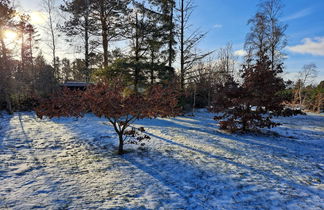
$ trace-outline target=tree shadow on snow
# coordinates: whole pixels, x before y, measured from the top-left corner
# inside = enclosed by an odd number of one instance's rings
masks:
[[[165,185],[184,197],[190,197],[197,193],[205,193],[205,196],[216,196],[221,193],[216,189],[220,187],[215,182],[215,178],[216,176],[220,183],[230,183],[230,180],[226,178],[226,174],[213,174],[213,178],[211,179],[209,168],[203,168],[203,166],[198,166],[192,163],[187,163],[185,164],[180,160],[167,156],[159,151],[154,150],[156,149],[150,149],[155,152],[148,153],[149,158],[134,158],[135,154],[127,156],[124,158],[141,170],[151,175]],[[276,174],[269,169],[267,170],[261,170],[256,168],[222,156],[217,155],[173,141],[173,140],[150,134],[153,137],[172,145],[183,148],[183,149],[192,151],[213,159],[220,161],[239,169],[239,171],[244,171],[250,175],[260,175],[270,182],[278,182],[278,185],[287,185],[294,189],[300,189],[305,192],[313,194],[320,194],[320,192],[308,186],[297,183],[294,181]],[[230,191],[238,191],[241,189],[235,189],[235,185],[233,189],[226,189]],[[277,202],[272,198],[272,199],[264,197],[263,199],[268,199],[273,202]],[[235,170],[229,173],[228,175],[239,172]],[[204,202],[198,199],[198,203],[199,205]],[[149,159],[154,157],[159,157],[156,159]],[[205,183],[209,183],[208,187]],[[227,188],[231,188],[228,184]],[[193,190],[189,188],[193,186]],[[280,202],[280,197],[278,197],[278,198]]]
[[[9,131],[10,127],[10,122],[13,117],[14,117],[14,115],[10,115],[4,112],[0,112],[0,150],[4,145],[3,146],[4,140],[7,135],[7,131]]]
[[[203,193],[207,197],[214,194],[216,196],[220,193],[217,189],[217,185],[209,184],[209,186],[205,183],[213,183],[216,176],[220,183],[227,182],[229,178],[223,175],[215,174],[211,177],[209,169],[192,163],[169,156],[164,152],[160,151],[159,148],[148,148],[147,151],[129,153],[121,157],[145,173],[148,174],[189,202],[195,202],[199,206],[205,206],[204,201],[197,197],[195,193]],[[186,120],[183,116],[181,119],[175,118],[168,120],[163,119],[145,120],[138,121],[137,124],[146,126],[147,128],[166,129],[176,128],[177,135],[188,135],[188,131],[193,131],[195,136],[198,133],[203,133],[211,138],[204,138],[199,142],[206,141],[211,146],[220,148],[226,151],[238,154],[243,154],[240,150],[228,147],[217,140],[221,137],[230,141],[237,142],[251,148],[250,153],[254,150],[270,157],[281,154],[294,157],[301,161],[310,161],[301,159],[300,149],[294,140],[284,138],[276,139],[268,137],[245,135],[240,136],[232,134],[221,133],[214,128],[211,119],[206,126],[206,119],[193,119],[189,118]],[[297,188],[312,194],[320,194],[319,191],[283,176],[277,174],[270,169],[266,170],[242,163],[232,158],[229,158],[206,151],[177,141],[170,137],[163,137],[147,132],[150,136],[167,144],[184,149],[229,165],[233,166],[254,175],[259,175],[272,182],[278,182],[278,185],[287,185],[295,189]],[[107,129],[101,133],[94,130],[94,135],[104,135],[106,131],[112,136],[111,141],[118,141],[114,137],[112,129],[108,130],[105,124],[102,128],[103,119],[90,119],[88,125],[83,125],[84,121],[80,120],[80,126],[71,126],[65,121],[54,120],[58,123],[62,123],[78,135],[84,135],[88,129],[94,128],[99,129]],[[321,154],[322,149],[311,145],[306,147],[312,153]],[[274,164],[279,164],[285,168],[292,168],[288,163],[277,162]],[[289,147],[285,146],[285,141],[295,146]],[[99,140],[95,138],[90,141],[84,141],[87,143]],[[194,126],[180,124],[184,122]],[[83,141],[86,139],[80,139],[77,141]],[[112,150],[116,148],[106,148]],[[91,132],[87,135],[93,135]],[[235,170],[231,173],[237,173]]]
[[[177,128],[176,132],[180,135],[188,135],[188,131],[197,132],[191,135],[197,135],[197,133],[204,133],[211,136],[213,138],[208,138],[206,142],[213,144],[217,144],[217,138],[225,138],[245,144],[253,146],[267,153],[269,152],[269,150],[275,153],[280,153],[289,154],[293,155],[298,156],[302,155],[304,151],[301,151],[298,146],[301,145],[307,148],[310,153],[318,153],[324,148],[317,144],[313,144],[309,142],[306,143],[305,141],[301,142],[290,138],[263,135],[255,134],[232,134],[221,132],[216,125],[216,121],[214,125],[213,125],[211,120],[206,126],[206,120],[200,120],[192,121],[190,117],[188,121],[182,119],[174,118],[171,120],[167,120],[159,118],[152,120],[146,120],[138,121],[138,124],[145,126],[154,128],[162,127],[163,129],[168,128]],[[194,126],[189,126],[181,124],[181,122],[192,124]],[[288,128],[290,133],[295,130]],[[290,147],[288,146],[293,145]]]

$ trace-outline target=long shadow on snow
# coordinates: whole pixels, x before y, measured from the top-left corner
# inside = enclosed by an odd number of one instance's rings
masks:
[[[256,168],[239,163],[225,157],[218,156],[195,148],[190,147],[168,139],[152,134],[150,135],[165,142],[202,154],[208,157],[216,159],[249,171],[253,173],[262,175],[270,179],[276,180],[282,183],[285,183],[293,187],[297,187],[316,194],[319,193],[309,187],[296,183],[293,181],[284,178],[275,174],[270,171],[264,171],[256,169]],[[253,142],[248,140],[237,138],[232,137],[234,136],[219,133],[215,133],[215,131],[209,131],[202,129],[189,127],[181,125],[176,123],[159,119],[155,119],[155,120],[148,124],[146,120],[145,124],[140,121],[140,124],[144,124],[152,126],[154,124],[153,126],[173,127],[175,126],[179,127],[185,131],[189,129],[214,135],[216,134],[224,138],[228,138],[232,140],[239,141],[245,143],[256,145],[265,150],[271,149],[272,150],[277,150],[280,148]],[[142,163],[142,162],[146,160],[142,158],[140,162],[132,158],[128,158],[126,159],[141,170],[151,175],[157,179],[160,180],[171,189],[173,185],[164,180],[171,176],[164,176],[157,172],[154,167],[150,167]],[[85,132],[81,130],[78,132],[77,127],[73,127],[73,131],[77,133],[82,133]],[[174,190],[182,195],[184,190],[178,189]],[[283,152],[287,153],[287,151],[283,149],[279,149]],[[226,149],[223,144],[221,149]],[[160,171],[165,171],[162,167]],[[89,143],[87,140],[85,143]],[[160,161],[155,159],[154,161]]]
[[[188,127],[183,125],[178,124],[169,120],[168,119],[166,123],[164,119],[157,119],[152,122],[155,126],[156,125],[173,128],[174,127],[181,128],[172,131],[184,136],[188,135],[188,131],[197,131],[212,135],[216,138],[207,138],[199,143],[204,143],[208,142],[216,148],[220,148],[229,152],[230,153],[239,154],[243,151],[232,148],[220,143],[217,138],[225,138],[231,141],[235,141],[243,143],[245,147],[250,149],[244,151],[245,154],[247,152],[255,158],[258,158],[257,153],[262,152],[261,155],[265,157],[261,160],[265,162],[274,163],[282,167],[287,170],[293,170],[295,174],[302,176],[309,173],[309,169],[293,165],[290,164],[290,160],[289,156],[293,157],[294,161],[298,161],[301,165],[308,165],[316,163],[321,163],[322,158],[318,157],[318,154],[321,154],[322,148],[318,147],[311,147],[310,149],[313,156],[310,160],[309,157],[304,158],[306,153],[298,148],[299,144],[304,144],[293,140],[284,138],[278,139],[266,136],[258,136],[244,135],[241,137],[234,136],[234,135],[217,132],[214,127],[210,126],[206,126],[214,129],[205,129]],[[171,140],[167,140],[168,143],[180,145],[185,148],[190,149],[197,150],[197,148],[191,148]],[[144,124],[148,126],[151,124],[146,121],[144,123],[138,122],[142,125]],[[292,147],[286,147],[288,142],[294,145]],[[196,120],[196,126],[203,124]],[[157,136],[149,133],[149,135],[159,138],[161,138]],[[189,136],[193,135],[197,135],[196,133],[190,134],[189,132]],[[269,145],[266,143],[274,143],[274,145]],[[283,159],[287,159],[287,162],[281,160]],[[200,150],[202,152],[208,153],[208,152]],[[269,155],[272,158],[269,161]],[[192,121],[189,117],[189,121],[192,122]],[[280,157],[278,159],[273,157]],[[271,138],[267,140],[265,138]],[[179,120],[177,119],[171,119],[174,120]],[[192,138],[195,139],[200,139],[198,138]],[[249,158],[249,155],[246,156]],[[315,155],[317,158],[314,158]]]
[[[184,134],[189,131],[194,131],[208,134],[216,137],[227,138],[231,140],[240,142],[245,144],[249,144],[257,147],[261,150],[267,153],[269,152],[269,149],[277,154],[279,152],[284,154],[288,154],[300,157],[303,153],[296,147],[287,147],[284,143],[284,141],[293,143],[294,144],[300,144],[304,146],[307,146],[311,153],[320,153],[323,148],[318,145],[309,144],[305,144],[305,142],[299,142],[291,139],[285,138],[280,138],[279,140],[275,138],[267,136],[259,136],[255,135],[253,136],[246,134],[239,137],[235,135],[222,133],[216,130],[216,126],[208,125],[208,129],[201,127],[206,122],[198,121],[195,123],[187,122],[199,127],[191,127],[182,125],[173,121],[173,120],[177,121],[177,118],[173,118],[172,121],[161,119],[159,118],[149,122],[148,120],[142,120],[137,122],[138,124],[151,127],[159,127],[161,126],[165,128],[180,128],[177,130],[180,134]],[[273,145],[266,144],[265,138],[270,138]],[[209,143],[215,144],[215,139],[210,139]]]
[[[8,151],[7,145],[5,145],[5,139],[8,139],[8,137],[7,133],[10,129],[10,122],[14,115],[10,115],[6,113],[2,112],[0,114],[0,156],[6,154]],[[4,178],[5,169],[3,167],[1,163],[0,166],[0,177],[1,179]],[[0,209],[1,207],[1,198],[0,200]]]
[[[293,174],[304,177],[308,176],[310,172],[308,167],[300,167],[300,165],[311,165],[321,170],[319,165],[323,162],[324,156],[320,155],[324,152],[321,146],[286,138],[277,138],[272,136],[260,135],[253,135],[247,134],[239,136],[235,134],[230,134],[222,133],[216,130],[216,126],[211,125],[212,120],[204,119],[199,120],[188,117],[188,121],[184,120],[182,116],[181,119],[177,118],[173,118],[172,127],[181,127],[175,131],[182,136],[198,135],[194,133],[189,133],[191,130],[205,133],[213,136],[204,138],[203,142],[198,140],[200,144],[208,142],[209,146],[213,146],[215,149],[220,148],[234,154],[242,154],[242,151],[227,146],[217,139],[220,138],[224,138],[234,142],[240,142],[245,149],[243,154],[249,158],[249,155],[255,158],[259,158],[256,154],[261,152],[262,161],[276,164],[288,171],[293,171]],[[193,128],[184,126],[174,122],[177,121],[189,123],[201,128]],[[324,177],[314,172],[314,176],[321,179]],[[291,164],[291,159],[298,162],[299,165]],[[205,126],[206,120],[209,125]],[[165,119],[158,119],[163,121]],[[195,139],[199,139],[199,135],[198,138],[192,138]],[[159,124],[163,124],[160,121]],[[306,150],[302,150],[306,147]],[[246,153],[250,154],[246,155]]]
[[[216,137],[226,138],[230,140],[237,141],[249,145],[256,146],[258,150],[259,150],[266,154],[269,154],[269,150],[275,153],[280,153],[292,155],[296,156],[299,158],[303,159],[300,153],[297,148],[288,148],[283,146],[281,140],[270,141],[273,143],[278,141],[278,144],[274,146],[270,145],[264,143],[264,139],[248,136],[246,135],[241,138],[228,134],[218,132],[214,129],[207,129],[190,127],[186,126],[173,122],[173,120],[177,120],[177,118],[173,118],[172,121],[168,120],[161,119],[147,120],[141,120],[137,122],[142,125],[146,125],[152,127],[167,127],[172,128],[174,127],[181,128],[180,134],[185,133],[189,130],[197,131],[212,135]],[[232,148],[226,148],[226,146],[218,143],[217,139],[209,139],[207,142],[222,148],[231,152],[241,152]],[[91,121],[92,127],[99,123],[102,128],[108,131],[109,130],[106,125],[102,125],[102,119],[96,119],[95,122]],[[76,131],[77,127],[73,127],[74,132],[81,134],[85,132],[83,131],[81,126],[80,131]],[[291,165],[280,162],[280,165],[285,165],[286,169],[292,166]],[[314,152],[318,153],[319,147],[313,148],[310,149]],[[194,120],[198,123],[195,125],[200,125],[204,123],[199,120]],[[293,141],[294,145],[297,142],[289,139],[283,139],[283,141]],[[56,122],[60,123],[60,120],[55,120]],[[210,124],[209,128],[213,128]],[[308,162],[308,160],[301,160],[304,161]],[[68,127],[66,123],[62,122]],[[173,140],[168,143],[174,142]]]
[[[280,128],[285,128],[291,132],[299,132],[299,133],[304,131],[304,133],[309,134],[313,133],[312,129],[314,125],[311,125],[315,123],[316,123],[315,127],[320,127],[324,130],[324,116],[320,116],[308,115],[306,116],[310,119],[304,119],[304,116],[300,116],[290,117],[292,122],[286,122],[287,118],[275,118],[274,121],[282,122],[282,126],[277,127]],[[201,126],[202,122],[201,120],[193,119],[189,117],[181,117],[181,119],[179,118],[173,118],[173,120],[190,124],[197,126]],[[209,128],[215,128],[217,121],[211,119],[209,120],[204,119],[204,125],[208,127]],[[324,131],[318,131],[318,129],[316,132],[319,137],[324,135]],[[304,123],[302,125],[294,122],[299,122],[301,119]],[[284,138],[286,137],[290,138],[290,136],[281,136]],[[201,117],[198,114],[197,117]],[[313,145],[316,147],[319,145]],[[324,140],[323,138],[320,140]]]
[[[111,135],[111,131],[107,125],[102,125],[102,119],[97,118],[89,124],[83,125],[82,119],[78,120],[68,119],[68,122],[64,117],[62,122],[60,119],[53,119],[54,122],[63,124],[67,127],[74,133],[83,137],[86,131],[88,130],[84,128],[88,126],[93,126],[97,128],[100,127],[106,132]],[[227,138],[233,141],[233,136],[229,135],[224,135],[214,130],[208,132],[203,129],[190,127],[179,125],[173,122],[168,121],[161,119],[153,119],[155,120],[150,120],[138,121],[141,125],[144,124],[152,126],[152,124],[147,124],[147,122],[154,123],[154,126],[163,127],[168,127],[172,128],[175,126],[180,127],[184,130],[183,133],[187,132],[188,130],[192,130],[210,134],[214,135],[216,137],[218,136],[223,138]],[[226,145],[220,144],[217,140],[211,139],[213,140],[206,140],[214,146],[221,148],[229,152],[238,153],[242,151],[231,148],[224,146]],[[96,137],[94,142],[84,139],[77,139],[84,144],[88,144],[87,148],[92,148],[97,146],[95,140],[101,140]],[[116,138],[109,138],[114,142],[110,142],[109,146],[113,146],[112,143],[116,144],[117,140],[116,134],[111,136]],[[71,126],[67,123],[77,124],[77,126]],[[150,135],[154,137],[155,135],[148,133]],[[175,141],[171,141],[167,143],[171,143]],[[113,149],[117,149],[116,145]],[[279,164],[284,165],[284,162]],[[264,146],[262,145],[258,144],[258,146]],[[282,149],[283,152],[287,150]],[[288,164],[285,166],[290,167]],[[246,142],[241,141],[245,144]],[[99,134],[94,134],[97,135]],[[279,148],[274,148],[277,149]]]
[[[0,154],[3,154],[7,152],[8,147],[15,147],[21,149],[27,149],[31,148],[31,143],[32,141],[28,136],[24,126],[23,118],[22,114],[23,115],[28,113],[23,113],[19,112],[11,115],[7,114],[0,117],[1,122],[0,125]],[[12,128],[11,122],[14,118],[18,118],[19,122],[19,128],[22,132],[23,136],[23,138],[12,137],[9,133]],[[13,150],[17,153],[19,151]],[[18,129],[16,126],[14,129]],[[15,135],[15,132],[11,134]],[[3,141],[6,140],[6,142]]]
[[[253,167],[245,165],[241,163],[233,161],[233,160],[206,152],[201,150],[184,145],[162,137],[153,134],[149,134],[152,136],[166,142],[186,149],[205,155],[205,156],[219,160],[235,166],[239,168],[245,169],[255,174],[258,174],[273,180],[276,180],[289,185],[293,187],[303,189],[312,193],[318,194],[318,192],[310,187],[299,184],[292,181],[284,178],[273,173],[270,170],[266,171],[259,170]]]
[[[206,169],[201,166],[194,165],[179,159],[176,159],[170,156],[167,156],[159,150],[151,149],[147,152],[138,152],[124,155],[123,158],[130,163],[145,173],[153,177],[165,186],[180,196],[186,201],[187,205],[194,209],[198,208],[211,209],[216,206],[210,206],[205,199],[211,198],[220,194],[220,188],[215,182],[215,177],[217,177],[217,183],[228,183],[229,179],[223,176],[216,174],[210,175]],[[232,186],[226,186],[229,188]],[[201,200],[203,196],[204,200]]]
[[[184,134],[189,130],[196,131],[212,135],[216,137],[226,138],[230,140],[237,141],[249,145],[253,146],[257,149],[261,151],[265,154],[269,154],[269,150],[270,151],[275,154],[277,153],[293,155],[296,156],[304,162],[309,162],[309,160],[305,160],[303,157],[302,151],[298,150],[297,147],[286,147],[286,145],[282,145],[282,141],[289,141],[294,144],[299,143],[290,139],[283,139],[271,141],[271,143],[277,143],[274,145],[270,145],[265,143],[264,138],[257,137],[255,136],[251,137],[246,135],[240,138],[233,135],[221,133],[217,131],[212,125],[207,126],[209,129],[191,127],[178,124],[174,121],[180,120],[177,118],[173,118],[172,121],[168,120],[161,119],[147,120],[141,120],[137,122],[142,125],[146,125],[150,127],[157,127],[172,128],[174,127],[181,128],[177,131]],[[226,149],[230,152],[235,152],[233,148],[226,148],[226,146],[218,143],[217,139],[208,139],[207,142],[222,148],[222,149]],[[107,131],[109,130],[106,125],[102,125],[103,119],[96,118],[94,122],[92,117],[91,125],[99,124],[96,127],[100,126]],[[320,153],[321,148],[317,147],[310,148],[312,153],[316,152],[317,154]],[[81,126],[79,131],[75,131],[76,127],[73,128],[74,132],[81,134],[84,133],[83,126]],[[193,125],[201,126],[204,122],[194,119],[196,123]],[[291,167],[291,165],[280,162],[280,165],[285,166],[287,168]],[[60,120],[53,120],[58,123],[62,123]],[[68,127],[70,127],[66,125],[66,121],[63,121],[63,124]],[[192,119],[188,118],[190,123],[192,123]],[[211,122],[213,120],[206,119]],[[311,160],[315,162],[315,159]],[[205,119],[202,120],[206,121]],[[321,160],[318,161],[321,162]]]
[[[131,153],[121,157],[146,174],[148,174],[153,177],[165,186],[183,198],[188,203],[194,202],[197,208],[204,206],[207,208],[212,208],[203,202],[197,195],[203,193],[205,197],[210,197],[211,192],[217,194],[218,185],[213,186],[209,184],[215,179],[208,182],[208,170],[199,168],[199,166],[192,164],[166,156],[161,151],[157,151],[154,149],[150,149],[150,151],[154,151],[146,154],[150,156],[144,156],[140,157],[137,153]],[[204,155],[213,157],[226,162],[226,158],[218,156],[214,156],[200,150],[185,146],[164,138],[154,135],[150,135],[171,144],[193,150],[196,152],[200,152]],[[95,152],[102,152],[102,150],[92,146],[92,142],[82,138],[76,140],[78,141],[90,145],[89,149],[98,151]],[[70,127],[69,125],[65,125],[73,132],[77,134],[84,134],[85,130],[84,129],[78,130],[77,126]],[[227,181],[222,177],[215,174],[214,178],[218,176],[217,180],[221,183],[227,183]],[[207,179],[206,181],[198,184],[196,182],[197,179]],[[176,177],[177,173],[185,174],[185,180],[182,180],[183,176]],[[168,165],[172,161],[173,168]],[[243,169],[251,169],[244,165]],[[209,183],[207,186],[202,185],[205,183]],[[193,189],[185,188],[189,186]],[[174,169],[178,169],[176,173]],[[207,192],[205,188],[211,188],[207,190]],[[161,157],[158,159],[155,157]],[[241,165],[237,164],[235,165],[239,166]]]
[[[140,152],[136,154],[136,152],[131,153],[120,156],[115,153],[115,155],[113,155],[117,148],[110,147],[106,149],[109,150],[110,155],[109,158],[120,158],[127,162],[132,166],[137,168],[150,176],[154,177],[157,180],[172,191],[177,194],[181,197],[189,204],[188,197],[187,199],[188,194],[184,188],[180,186],[173,186],[173,180],[167,179],[166,176],[159,175],[159,171],[154,169],[154,167],[146,167],[139,162],[145,163],[146,157],[140,161],[135,160],[138,156]],[[61,120],[59,119],[52,119],[55,123],[59,123],[65,126],[72,132],[77,135],[84,135],[86,131],[82,125],[82,120],[80,120],[66,119]],[[76,138],[75,141],[82,144],[87,145],[86,149],[87,147],[91,152],[100,153],[104,153],[103,148],[97,146],[95,142],[84,138]],[[176,161],[178,166],[183,165],[182,163],[178,162],[178,160],[173,159],[170,161]],[[78,123],[78,126],[70,126],[70,122]],[[93,126],[97,123],[102,124],[101,120],[97,121],[91,125]],[[116,138],[112,138],[110,139],[117,142],[117,135]],[[198,200],[199,205],[205,205]],[[109,131],[107,127],[104,126],[107,131]],[[168,202],[168,199],[162,202]],[[169,174],[164,168],[162,169]],[[198,169],[190,169],[195,171]],[[192,167],[189,164],[188,167]],[[176,167],[179,168],[184,168],[182,167]],[[113,144],[109,144],[110,146]],[[151,157],[153,158],[157,156]]]
[[[4,145],[4,140],[7,135],[6,133],[10,130],[10,123],[11,119],[15,116],[14,115],[10,115],[6,113],[2,112],[0,114],[0,147],[1,151],[0,149],[0,155],[3,152],[2,149],[4,147],[3,143]]]

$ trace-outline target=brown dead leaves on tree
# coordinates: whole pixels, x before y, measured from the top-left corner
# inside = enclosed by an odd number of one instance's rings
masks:
[[[97,116],[106,118],[112,125],[119,138],[119,154],[123,154],[123,145],[129,131],[127,130],[134,121],[140,119],[162,117],[164,118],[177,116],[181,110],[177,107],[178,103],[178,93],[174,87],[164,87],[158,85],[148,88],[145,92],[141,93],[130,91],[126,86],[119,82],[114,83],[103,83],[91,86],[86,91],[82,91],[65,89],[47,99],[41,100],[40,104],[36,109],[37,116],[41,118],[45,116],[50,118],[57,117],[83,117],[86,112],[91,112]]]

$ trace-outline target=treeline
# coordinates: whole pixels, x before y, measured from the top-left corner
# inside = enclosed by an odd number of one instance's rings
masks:
[[[294,107],[295,108],[299,108],[307,111],[320,113],[324,111],[324,81],[322,81],[317,85],[312,84],[304,85],[303,84],[300,80],[296,80],[298,81],[292,86],[288,88],[287,87],[286,93],[289,94],[290,99],[290,103],[289,105]]]
[[[36,96],[47,96],[56,91],[61,83],[71,80],[77,81],[92,82],[108,81],[122,78],[124,82],[136,92],[140,92],[150,86],[157,84],[177,83],[181,94],[181,105],[186,111],[193,108],[212,107],[217,99],[226,96],[224,90],[230,90],[225,86],[234,81],[237,85],[242,85],[246,76],[245,71],[254,67],[261,60],[269,64],[262,67],[276,72],[274,76],[279,77],[282,71],[285,54],[283,50],[287,43],[285,32],[287,26],[278,20],[283,6],[279,0],[264,0],[258,6],[258,11],[249,21],[250,31],[246,39],[245,46],[246,56],[240,66],[230,44],[214,52],[203,52],[198,49],[198,44],[207,35],[191,26],[190,19],[194,6],[192,0],[147,0],[143,1],[129,0],[68,0],[59,6],[55,0],[42,0],[42,6],[48,18],[46,28],[48,35],[45,39],[40,39],[38,29],[32,24],[28,15],[21,14],[17,15],[16,9],[10,0],[0,0],[0,73],[1,86],[0,101],[1,107],[10,111],[30,109]],[[277,86],[286,91],[285,103],[294,103],[303,101],[303,106],[310,100],[305,100],[307,82],[302,82],[297,92],[287,83]],[[79,46],[74,54],[84,54],[79,58],[72,60],[65,56],[59,57],[58,49],[63,40],[66,46]],[[6,40],[4,34],[5,30],[12,30],[19,34],[17,43],[14,48]],[[45,59],[39,47],[40,42],[46,43],[51,56],[50,61]],[[57,12],[63,13],[64,21],[57,22]],[[256,90],[257,86],[251,86],[251,90]],[[317,97],[322,101],[322,93]],[[19,51],[18,55],[13,52]]]
[[[30,107],[33,102],[31,99],[37,89],[38,94],[46,94],[53,91],[53,84],[55,84],[54,69],[50,64],[49,66],[42,55],[35,56],[37,42],[39,41],[36,30],[33,25],[29,23],[29,16],[21,14],[17,17],[17,14],[10,1],[6,0],[1,0],[0,3],[0,89],[0,104],[1,108],[6,108],[10,113],[14,110],[23,110]],[[6,33],[11,30],[14,31],[14,35],[19,35],[19,59],[12,54],[16,47],[16,46],[5,39]]]
[[[0,0],[1,11],[1,63],[2,82],[1,101],[2,107],[6,106],[8,110],[21,110],[27,108],[23,105],[36,95],[45,96],[55,91],[60,83],[71,80],[90,82],[96,82],[104,80],[113,80],[117,77],[121,77],[136,91],[140,91],[148,86],[158,83],[178,82],[184,96],[193,87],[192,83],[205,82],[203,77],[208,77],[209,85],[218,80],[215,76],[223,78],[226,73],[233,72],[235,59],[230,45],[219,51],[218,60],[207,66],[201,61],[212,52],[202,52],[197,48],[199,42],[206,34],[191,28],[189,20],[194,7],[191,1],[185,0],[177,2],[173,0],[153,0],[141,1],[119,0],[74,0],[66,1],[61,5],[56,5],[54,0],[43,0],[43,5],[48,17],[46,29],[48,33],[46,39],[40,39],[36,27],[30,23],[30,16],[23,14],[18,14],[10,0]],[[78,51],[82,52],[83,56],[74,60],[58,57],[58,42],[62,42],[64,39],[67,46],[76,44],[80,47]],[[4,34],[7,29],[19,34],[15,47],[6,42]],[[38,49],[40,41],[46,43],[48,47],[47,52],[51,52],[51,62],[45,60],[42,51]],[[55,10],[60,10],[65,16],[64,22],[57,24]],[[210,92],[208,97],[202,106],[210,102]],[[204,86],[206,84],[197,84],[198,88]],[[17,48],[20,53],[16,54]],[[203,64],[207,67],[202,69]],[[123,45],[119,48],[115,46]]]

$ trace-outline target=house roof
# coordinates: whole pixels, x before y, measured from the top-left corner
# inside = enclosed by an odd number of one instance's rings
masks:
[[[74,81],[68,81],[70,82],[66,82],[60,85],[60,86],[69,87],[83,87],[93,84],[93,83],[82,82]]]

